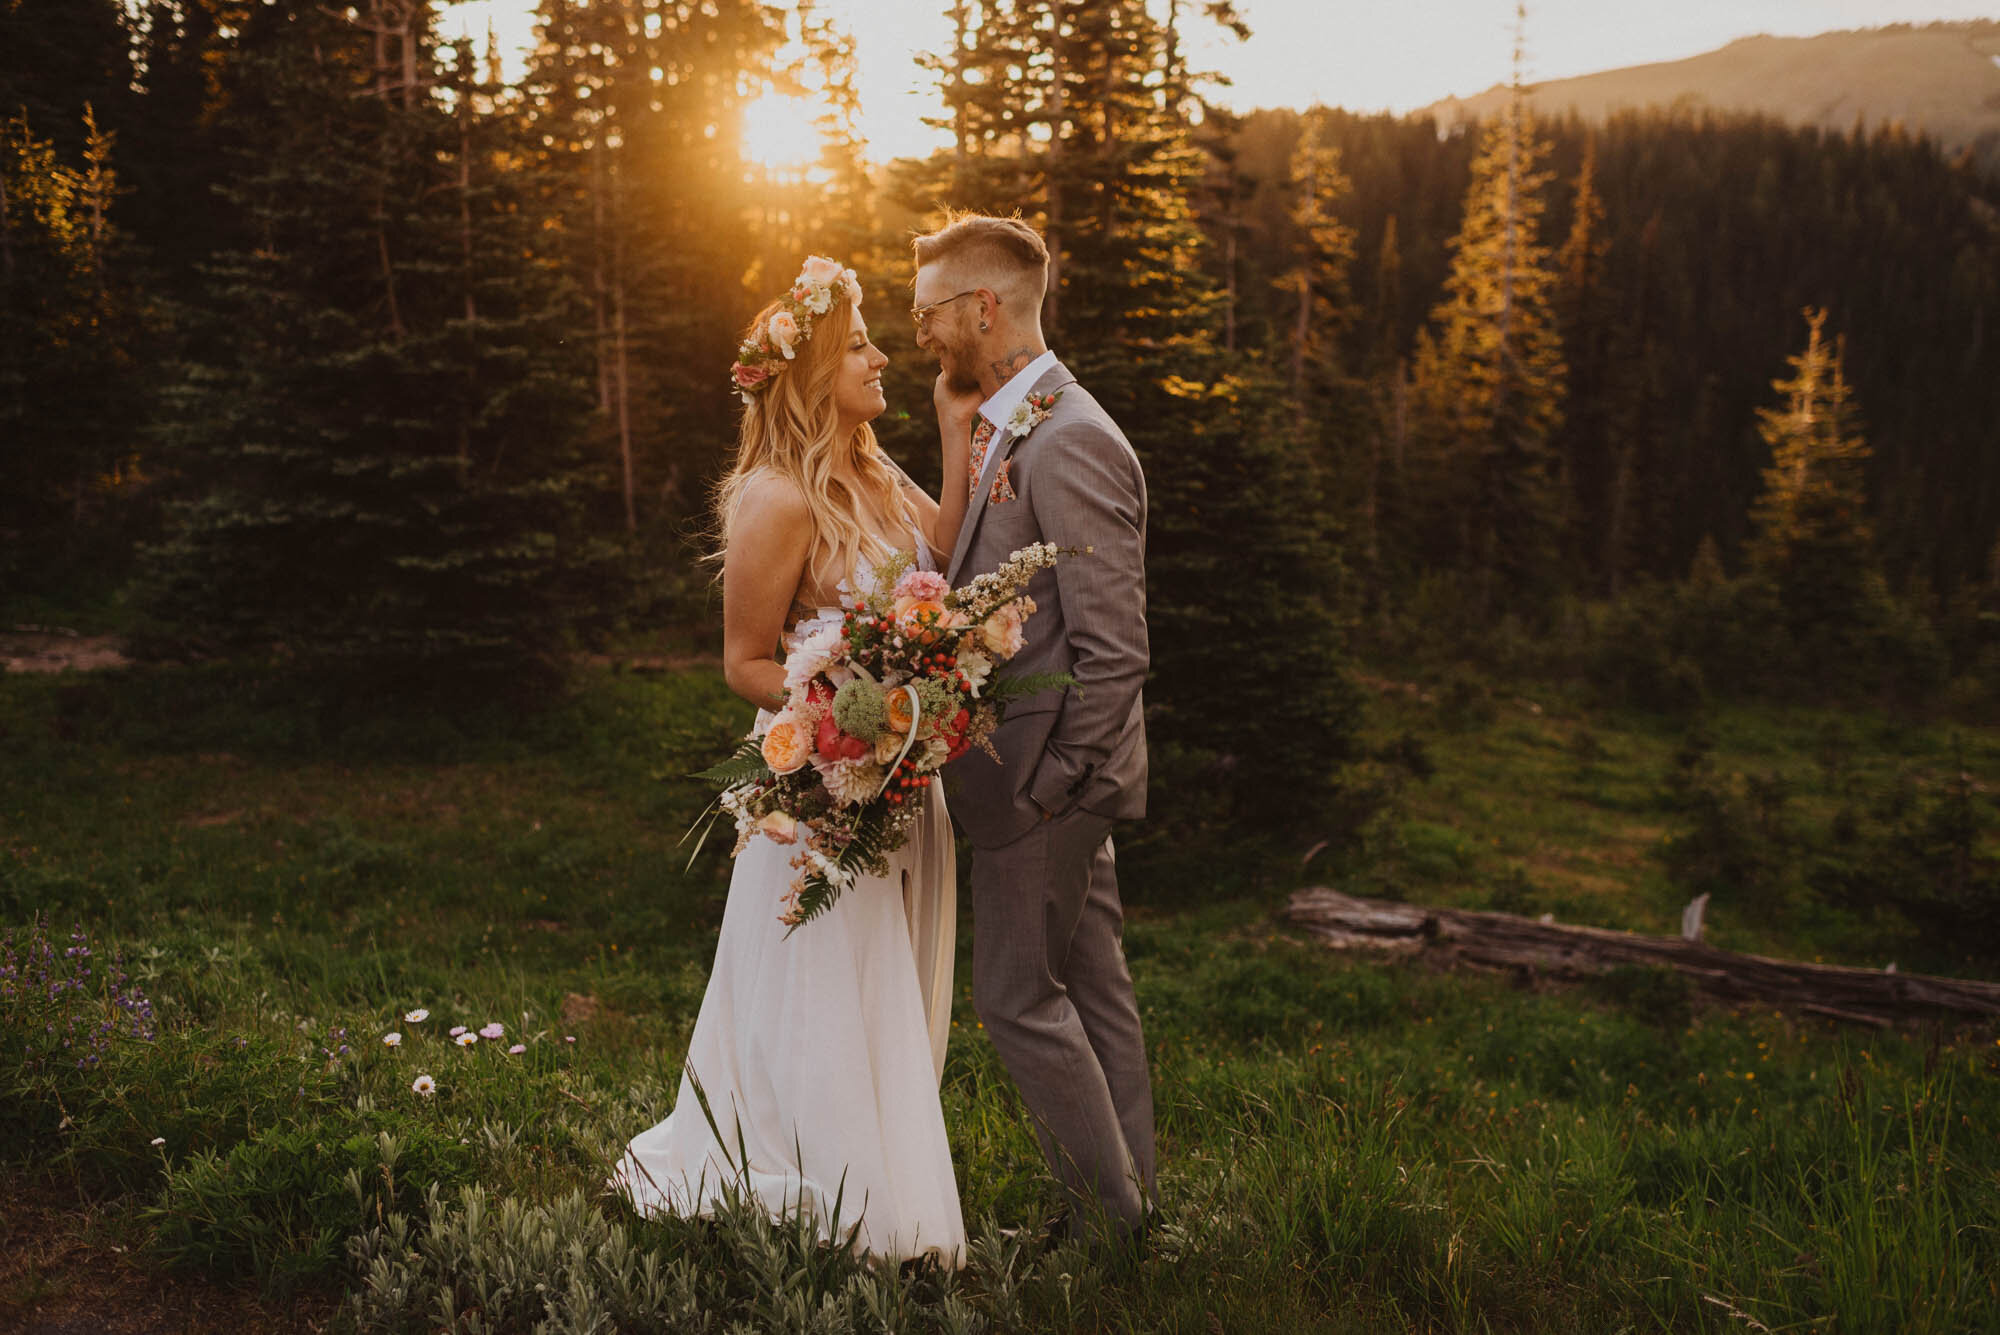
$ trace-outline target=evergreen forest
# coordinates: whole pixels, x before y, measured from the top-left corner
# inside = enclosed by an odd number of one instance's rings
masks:
[[[1252,34],[1239,0],[926,0],[951,33],[909,76],[932,94],[935,152],[881,162],[864,141],[857,38],[807,2],[543,0],[526,62],[462,31],[438,0],[0,0],[0,1197],[0,1327],[273,1331],[1721,1331],[1959,1332],[2000,1328],[2000,1066],[1992,1013],[1910,1019],[1720,1002],[1673,969],[1489,973],[1324,949],[1285,915],[1300,887],[1666,936],[1698,899],[1714,946],[1872,971],[2000,977],[2000,186],[1990,142],[1950,149],[1898,123],[1833,130],[1679,104],[1588,119],[1538,115],[1521,73],[1477,122],[1248,105],[1190,54]],[[604,1191],[604,1165],[671,1108],[725,903],[729,859],[683,838],[713,794],[689,778],[738,744],[751,712],[723,683],[710,490],[733,452],[741,406],[727,372],[746,323],[817,252],[857,269],[887,368],[879,444],[922,484],[939,485],[932,362],[913,342],[911,240],[957,209],[1023,216],[1049,240],[1048,342],[1130,437],[1147,475],[1149,817],[1117,833],[1118,874],[1159,1108],[1162,1208],[1147,1261],[1125,1270],[1037,1232],[1055,1188],[972,1002],[967,900],[942,1101],[974,1250],[964,1272],[876,1268],[750,1207],[704,1221],[631,1219]],[[745,122],[773,94],[819,109],[817,161],[760,161]],[[101,671],[12,671],[14,643],[114,642]]]
[[[737,406],[715,370],[747,315],[805,252],[833,253],[862,270],[893,367],[886,447],[922,478],[934,469],[922,394],[929,372],[893,311],[910,279],[907,239],[949,207],[1022,214],[1046,229],[1058,266],[1044,321],[1052,342],[1126,425],[1156,489],[1160,707],[1206,752],[1191,683],[1214,680],[1218,626],[1255,679],[1285,644],[1332,663],[1359,645],[1464,658],[1495,630],[1573,645],[1640,624],[1665,641],[1641,663],[1608,648],[1592,669],[1640,695],[1815,689],[1981,696],[1992,682],[2000,533],[2000,223],[1991,176],[1896,126],[1838,134],[1672,108],[1584,122],[1534,120],[1523,96],[1471,128],[1317,108],[1230,114],[1185,54],[1195,24],[1248,33],[1232,6],[1009,0],[951,5],[954,41],[927,61],[947,149],[872,165],[859,138],[853,40],[823,20],[742,0],[544,4],[540,48],[510,83],[490,46],[443,38],[430,3],[21,2],[0,16],[0,429],[5,439],[0,590],[18,622],[51,608],[100,606],[152,656],[273,653],[315,676],[420,693],[439,680],[552,681],[569,651],[623,627],[696,626],[709,613],[693,554]],[[821,162],[774,171],[743,156],[742,107],[768,86],[823,106]],[[1350,712],[1332,673],[1312,706],[1331,738]],[[1691,580],[1708,591],[1694,611],[1654,606]],[[1786,488],[1840,492],[1803,512]]]

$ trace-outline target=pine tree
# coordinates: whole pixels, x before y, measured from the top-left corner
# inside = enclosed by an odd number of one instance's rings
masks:
[[[1539,232],[1545,204],[1547,142],[1538,138],[1517,76],[1515,92],[1498,120],[1483,131],[1443,296],[1419,345],[1413,374],[1424,456],[1417,484],[1433,502],[1431,559],[1454,566],[1471,577],[1481,609],[1491,612],[1511,597],[1543,592],[1553,579],[1562,512],[1554,437],[1562,422],[1563,357],[1553,304],[1556,279]]]
[[[70,160],[19,111],[0,123],[0,466],[8,477],[0,501],[0,586],[18,592],[52,593],[80,573],[101,584],[100,567],[117,561],[116,524],[139,467],[132,448],[146,393],[144,354],[154,322],[135,291],[126,238],[111,217],[120,186],[112,136],[87,103],[79,116],[80,145]]]
[[[1148,706],[1160,822],[1178,845],[1202,826],[1227,836],[1325,828],[1343,760],[1351,757],[1359,698],[1348,672],[1341,613],[1346,595],[1323,468],[1286,392],[1285,362],[1221,349],[1225,292],[1193,210],[1210,168],[1194,141],[1184,107],[1196,80],[1186,68],[1178,5],[1159,18],[1144,1],[1023,0],[982,6],[964,29],[963,71],[942,62],[937,73],[965,130],[962,148],[941,165],[948,178],[982,190],[1010,177],[1025,187],[999,210],[1022,204],[1042,227],[1055,263],[1043,327],[1057,353],[1127,432],[1146,470],[1149,491],[1148,614],[1153,654]],[[1345,283],[1345,233],[1323,212],[1309,241],[1326,265],[1308,274],[1309,332],[1320,355],[1338,367],[1334,337],[1344,316],[1316,304]],[[1316,197],[1322,210],[1340,184],[1323,160]],[[1280,807],[1264,798],[1281,787],[1297,799]],[[963,197],[951,202],[993,208],[997,202]]]
[[[1870,454],[1844,372],[1842,341],[1824,338],[1825,310],[1807,308],[1808,341],[1804,350],[1788,359],[1792,374],[1771,383],[1783,403],[1758,411],[1758,433],[1772,454],[1763,474],[1764,489],[1751,514],[1756,531],[1747,553],[1750,570],[1771,584],[1779,598],[1783,616],[1801,653],[1800,664],[1818,674],[1846,675],[1861,643],[1878,630],[1887,613],[1888,594],[1875,552],[1873,529],[1868,519],[1865,470]]]
[[[516,691],[559,673],[570,636],[603,612],[602,549],[580,528],[581,509],[597,485],[576,453],[587,384],[572,333],[578,316],[574,293],[554,272],[536,202],[502,169],[528,148],[473,76],[463,47],[444,91],[427,7],[384,0],[349,15],[310,6],[259,11],[244,34],[228,94],[240,150],[228,193],[241,225],[209,268],[202,319],[163,414],[162,447],[181,475],[168,540],[152,550],[138,599],[153,619],[152,644],[280,652],[307,674],[338,685],[462,700],[490,691]]]
[[[1351,379],[1343,344],[1356,313],[1348,279],[1355,250],[1354,230],[1340,219],[1340,208],[1352,185],[1341,170],[1338,149],[1326,142],[1323,129],[1324,112],[1309,112],[1301,118],[1301,136],[1292,160],[1291,183],[1294,192],[1295,266],[1286,279],[1297,295],[1289,348],[1290,392],[1302,418],[1310,416],[1325,422],[1331,415],[1331,401],[1341,395]]]
[[[742,110],[772,76],[772,56],[785,35],[774,10],[748,0],[717,0],[697,6],[670,0],[541,0],[542,38],[525,80],[529,117],[567,275],[590,296],[588,328],[578,332],[595,353],[598,412],[592,435],[593,451],[620,470],[625,527],[665,535],[706,507],[703,483],[733,440],[735,406],[724,372],[741,325],[774,279],[765,271],[779,262],[771,235],[788,232],[793,215],[810,216],[811,200],[750,180],[741,151]]]
[[[1623,497],[1616,497],[1627,444],[1612,437],[1609,386],[1617,304],[1608,280],[1609,235],[1596,182],[1594,137],[1588,137],[1574,184],[1569,232],[1554,261],[1559,280],[1554,303],[1566,366],[1563,400],[1566,410],[1556,441],[1566,511],[1564,529],[1571,540],[1562,565],[1576,577],[1594,576],[1606,546],[1611,513]]]

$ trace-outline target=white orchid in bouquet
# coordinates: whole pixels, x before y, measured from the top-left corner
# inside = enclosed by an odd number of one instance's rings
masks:
[[[1034,604],[1024,591],[1033,574],[1054,565],[1062,549],[1042,542],[1016,551],[1000,568],[954,590],[938,573],[916,569],[913,553],[897,553],[875,569],[860,590],[844,586],[841,616],[802,634],[786,657],[786,701],[764,729],[747,737],[729,759],[699,775],[724,788],[715,806],[735,820],[738,854],[758,833],[796,850],[779,920],[794,929],[827,910],[861,873],[886,874],[888,856],[906,843],[935,771],[975,746],[993,754],[990,738],[1011,699],[1074,682],[1067,674],[997,675],[997,667],[1020,651]]]

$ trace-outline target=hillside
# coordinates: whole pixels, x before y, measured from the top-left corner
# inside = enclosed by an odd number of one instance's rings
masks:
[[[1789,123],[1845,131],[1862,122],[1871,128],[1895,122],[1932,136],[1948,153],[1969,147],[1989,171],[2000,171],[2000,22],[1973,22],[1832,32],[1808,38],[1753,36],[1689,59],[1636,66],[1538,84],[1531,95],[1538,112],[1559,115],[1571,109],[1588,120],[1600,120],[1618,109],[1691,104],[1729,112],[1762,113]],[[1508,94],[1503,84],[1469,98],[1447,98],[1421,111],[1449,124],[1489,116]]]

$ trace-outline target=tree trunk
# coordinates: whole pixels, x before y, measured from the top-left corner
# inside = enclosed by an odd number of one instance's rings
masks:
[[[1317,216],[1318,163],[1313,129],[1308,128],[1305,132],[1302,196],[1299,207],[1300,229],[1305,237],[1297,276],[1298,304],[1295,316],[1291,362],[1291,388],[1295,407],[1302,418],[1305,411],[1305,372],[1311,327],[1313,265],[1317,258],[1313,237]]]
[[[591,292],[592,296],[594,340],[599,396],[599,411],[608,416],[613,410],[608,334],[608,283],[605,268],[606,228],[605,220],[606,168],[604,158],[604,128],[601,115],[593,129],[591,144],[592,176]]]
[[[1046,293],[1042,310],[1046,339],[1055,341],[1060,335],[1061,251],[1064,228],[1066,183],[1062,168],[1065,156],[1064,120],[1066,115],[1067,43],[1062,27],[1061,6],[1051,6],[1053,30],[1050,45],[1052,60],[1049,119],[1050,141],[1048,156],[1045,220],[1045,242],[1049,256]]]
[[[1940,1015],[2000,1016],[2000,983],[1795,962],[1722,950],[1694,940],[1650,936],[1534,920],[1509,914],[1425,907],[1399,902],[1354,898],[1321,886],[1294,893],[1285,917],[1335,948],[1361,948],[1424,956],[1439,962],[1509,970],[1525,976],[1589,977],[1623,965],[1670,969],[1706,993],[1728,1001],[1761,1003],[1882,1027],[1895,1020],[1928,1018]]]
[[[1239,238],[1238,234],[1239,226],[1236,215],[1232,208],[1225,231],[1225,292],[1224,315],[1224,350],[1232,354],[1236,351],[1238,290],[1237,271]]]
[[[966,112],[966,88],[964,73],[969,31],[969,6],[966,0],[957,0],[951,11],[954,26],[952,73],[951,77],[954,145],[953,197],[963,199],[969,160],[969,124]]]
[[[0,286],[11,287],[15,276],[15,264],[10,213],[5,174],[0,172]]]
[[[372,217],[376,227],[379,260],[387,310],[389,332],[392,339],[400,340],[406,332],[400,317],[393,264],[387,231],[386,185],[391,163],[391,133],[385,125],[382,135]],[[371,30],[374,46],[375,95],[383,104],[386,121],[390,90],[388,39],[388,26],[383,4],[379,0],[372,12]]]
[[[475,342],[476,332],[473,327],[477,318],[471,202],[472,123],[474,83],[471,73],[473,48],[470,38],[461,38],[456,47],[458,98],[457,116],[459,132],[458,175],[461,255],[466,347],[469,353]],[[458,456],[462,480],[471,468],[470,424],[471,402],[477,395],[477,366],[475,357],[467,355],[465,373],[470,391],[467,408],[461,413],[458,434]]]
[[[635,479],[630,421],[629,359],[626,313],[626,277],[621,185],[622,174],[614,162],[610,173],[613,240],[612,290],[613,330],[616,364],[616,398],[625,518],[628,533],[636,533]]]

